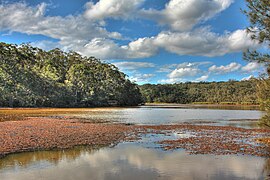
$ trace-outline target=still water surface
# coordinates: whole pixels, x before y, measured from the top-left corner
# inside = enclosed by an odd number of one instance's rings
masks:
[[[207,122],[214,122],[220,125],[230,125],[241,126],[242,123],[244,127],[247,121],[257,120],[261,117],[263,113],[257,110],[239,110],[217,109],[195,108],[176,108],[161,107],[141,106],[143,107],[131,108],[103,108],[61,109],[0,109],[0,120],[8,120],[19,119],[22,117],[28,117],[47,116],[59,118],[66,117],[78,118],[83,119],[89,121],[105,121],[122,123],[139,124],[167,124]]]
[[[141,108],[132,108],[112,111],[105,111],[101,114],[93,114],[95,115],[86,114],[76,115],[88,119],[94,118],[95,119],[111,119],[112,121],[119,122],[135,124],[174,124],[188,122],[186,123],[207,122],[212,121],[218,123],[224,124],[228,123],[232,123],[239,120],[254,120],[258,119],[262,116],[262,112],[255,110],[231,110],[209,109],[193,109],[171,108],[148,108],[145,107]]]
[[[176,151],[171,151],[165,152],[159,149],[147,148],[137,144],[129,143],[124,143],[112,148],[104,148],[93,150],[85,148],[76,148],[71,150],[27,153],[17,154],[8,156],[0,165],[0,179],[21,180],[34,180],[38,179],[61,180],[68,180],[109,179],[127,179],[131,180],[146,179],[181,179],[185,180],[194,179],[263,179],[269,171],[269,160],[257,157],[243,156],[222,156],[200,155],[189,155],[180,150]]]
[[[53,151],[45,151],[15,154],[6,157],[0,160],[0,180],[34,180],[38,179],[59,180],[63,180],[114,179],[186,179],[265,179],[270,172],[270,160],[266,158],[238,155],[223,156],[203,155],[189,155],[184,150],[168,151],[164,151],[156,146],[148,136],[143,141],[128,143],[121,143],[114,147],[104,147],[93,149],[89,147],[77,147],[69,150]],[[227,125],[245,127],[256,127],[254,120],[258,119],[262,116],[262,112],[255,110],[233,110],[211,109],[176,108],[152,107],[141,107],[139,108],[106,108],[84,109],[58,109],[14,110],[0,110],[0,116],[4,117],[21,116],[27,117],[32,116],[72,117],[81,118],[85,120],[103,120],[115,122],[138,124],[173,124],[186,122],[193,123],[212,123],[216,125]],[[155,141],[156,139],[165,137],[155,137]]]

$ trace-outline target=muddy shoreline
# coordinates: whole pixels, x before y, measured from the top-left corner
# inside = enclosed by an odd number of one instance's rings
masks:
[[[227,154],[248,155],[264,157],[270,157],[269,143],[264,143],[264,137],[270,137],[270,130],[264,129],[246,129],[227,126],[199,125],[184,124],[174,125],[134,125],[107,123],[86,123],[76,119],[62,119],[46,117],[41,118],[37,117],[26,118],[22,121],[10,121],[0,122],[0,158],[9,154],[23,152],[43,150],[64,149],[71,148],[77,146],[111,146],[126,141],[136,141],[144,136],[148,134],[167,134],[169,137],[171,133],[182,134],[189,134],[192,136],[186,137],[180,137],[174,140],[165,140],[155,142],[160,145],[165,150],[184,149],[191,154],[208,154],[223,155]]]

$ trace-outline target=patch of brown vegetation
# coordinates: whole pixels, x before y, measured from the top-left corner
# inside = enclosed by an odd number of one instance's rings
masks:
[[[153,133],[158,133],[162,130],[167,130],[176,131],[187,132],[193,135],[193,136],[185,138],[180,138],[176,140],[166,140],[158,142],[158,143],[162,144],[164,149],[168,150],[181,148],[187,150],[191,154],[213,154],[217,155],[234,154],[242,154],[269,157],[270,153],[269,143],[262,144],[262,143],[257,141],[258,138],[261,138],[265,141],[270,142],[270,138],[268,139],[263,138],[270,135],[270,130],[264,129],[249,129],[239,128],[227,126],[211,126],[203,125],[205,126],[195,125],[162,125],[160,126],[144,126],[145,130],[153,129]]]
[[[8,121],[0,123],[0,157],[4,156],[11,153],[39,150],[60,149],[70,148],[79,145],[104,146],[114,144],[125,139],[130,131],[131,128],[127,126],[118,124],[102,124],[86,123],[82,123],[75,121],[57,119],[43,118],[29,118],[28,120],[20,121]]]
[[[267,145],[270,146],[270,137],[264,137],[260,138],[256,139],[256,140],[258,143],[262,143]]]
[[[166,140],[159,142],[165,150],[170,150],[180,148],[187,150],[191,154],[214,154],[218,155],[225,154],[242,154],[260,156],[270,156],[270,130],[264,129],[248,129],[225,126],[191,125],[192,124],[169,125],[131,125],[107,123],[89,123],[84,121],[72,119],[65,119],[42,117],[44,118],[27,118],[23,121],[6,121],[0,123],[0,158],[11,153],[40,150],[61,149],[69,148],[80,145],[101,146],[107,146],[116,144],[122,141],[135,141],[144,135],[149,134],[163,134],[167,136],[173,133],[188,134],[188,136],[183,136],[174,140]]]

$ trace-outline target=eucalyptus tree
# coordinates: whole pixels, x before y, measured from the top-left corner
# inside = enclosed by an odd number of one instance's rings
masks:
[[[248,10],[243,12],[249,17],[250,25],[247,29],[250,34],[251,34],[251,38],[256,40],[268,48],[266,52],[253,51],[249,51],[244,54],[245,59],[251,61],[255,61],[259,63],[263,63],[267,69],[267,75],[261,78],[261,80],[258,84],[258,97],[263,109],[268,113],[262,119],[261,124],[270,127],[270,77],[269,79],[270,73],[270,56],[269,52],[270,46],[270,0],[246,0],[247,4]]]

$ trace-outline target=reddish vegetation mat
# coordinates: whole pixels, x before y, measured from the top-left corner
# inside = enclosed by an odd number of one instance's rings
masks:
[[[211,126],[189,125],[162,125],[160,126],[145,126],[143,131],[148,131],[149,133],[149,128],[153,130],[152,134],[153,133],[159,133],[165,130],[168,132],[172,131],[181,134],[189,134],[189,137],[185,137],[174,140],[166,140],[158,142],[158,143],[162,144],[164,149],[168,150],[180,148],[187,150],[191,154],[213,154],[217,155],[234,154],[242,154],[259,156],[266,157],[270,157],[269,138],[264,138],[270,136],[270,130],[262,129],[249,129],[239,128],[227,126]]]
[[[125,138],[130,130],[128,126],[121,125],[105,124],[81,123],[77,121],[53,119],[45,118],[29,118],[28,120],[18,121],[8,121],[0,123],[0,157],[4,156],[11,153],[39,150],[47,150],[57,148],[61,149],[73,147],[77,145],[83,145],[104,146],[113,144],[117,143]]]
[[[0,122],[0,157],[12,153],[28,151],[58,149],[70,148],[79,145],[104,146],[115,144],[121,141],[135,140],[146,134],[164,134],[169,135],[172,133],[182,134],[178,139],[172,140],[166,140],[159,142],[165,150],[181,148],[186,150],[191,154],[243,154],[270,157],[269,143],[264,143],[270,135],[270,130],[256,129],[247,129],[231,127],[198,125],[190,125],[188,124],[178,125],[139,126],[135,125],[128,126],[123,124],[111,124],[89,123],[84,123],[77,120],[68,120],[48,118],[26,118],[25,120],[19,121],[10,121]]]

